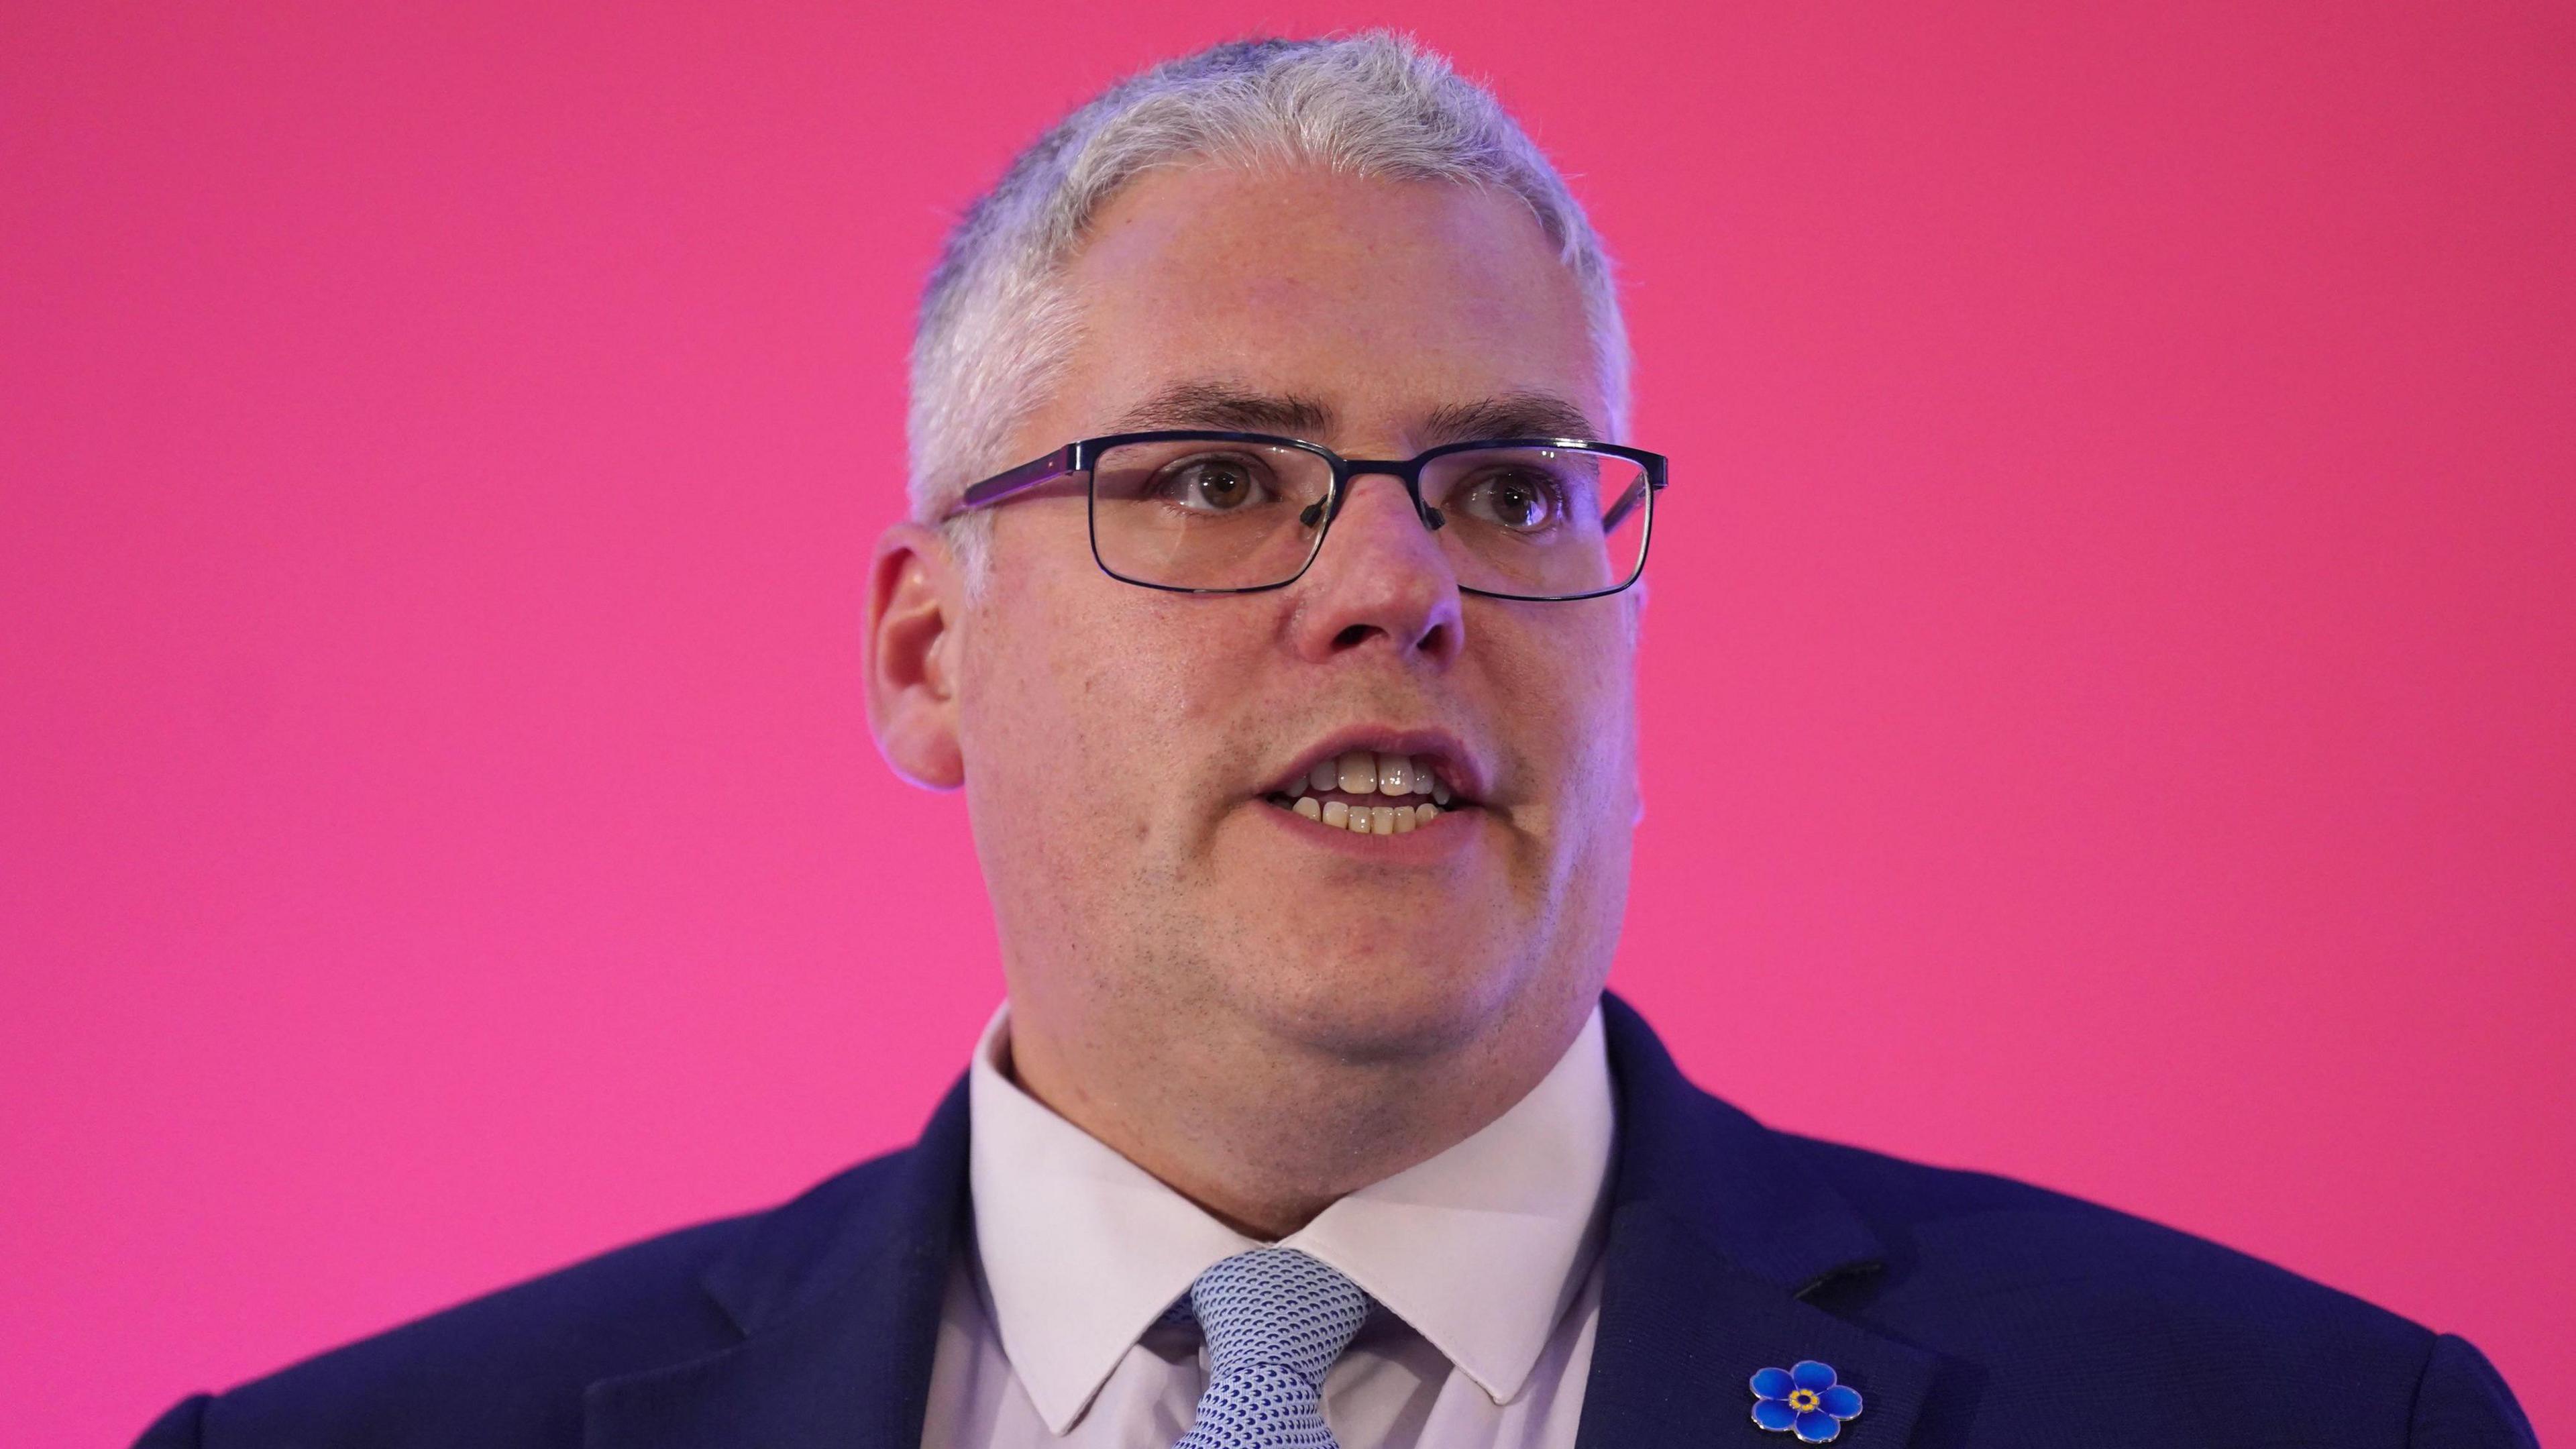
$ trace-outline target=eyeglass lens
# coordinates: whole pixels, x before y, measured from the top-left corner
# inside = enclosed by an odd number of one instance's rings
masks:
[[[1332,484],[1331,462],[1303,449],[1237,441],[1168,440],[1117,445],[1100,453],[1093,476],[1092,533],[1099,560],[1111,573],[1136,582],[1186,589],[1246,589],[1279,585],[1299,575],[1317,550]],[[1443,520],[1436,533],[1460,585],[1485,592],[1532,598],[1559,598],[1607,591],[1631,582],[1642,565],[1651,503],[1645,468],[1617,455],[1567,448],[1494,448],[1443,454],[1423,466],[1422,498]]]

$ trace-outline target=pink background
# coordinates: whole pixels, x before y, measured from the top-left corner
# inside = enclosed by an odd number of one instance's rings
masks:
[[[0,23],[0,1397],[18,1443],[120,1443],[165,1403],[643,1233],[767,1203],[914,1132],[999,991],[960,804],[896,785],[864,734],[855,660],[863,550],[897,507],[908,310],[945,221],[1059,110],[1143,61],[1232,35],[1396,21],[1492,77],[1570,172],[1623,259],[1641,366],[1636,440],[1677,454],[1644,666],[1651,812],[1619,976],[1703,1081],[1778,1124],[2039,1180],[2204,1233],[2477,1339],[2518,1385],[2545,1438],[2576,1436],[2576,1081],[2576,582],[2575,12],[2564,4],[1448,5],[541,6],[60,5],[23,0]]]

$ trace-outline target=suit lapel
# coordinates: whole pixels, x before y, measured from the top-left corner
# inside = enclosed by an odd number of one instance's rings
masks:
[[[1864,1397],[1863,1413],[1843,1426],[1836,1449],[1887,1449],[1907,1443],[1934,1371],[1931,1357],[1814,1308],[1773,1283],[1742,1273],[1651,1207],[1624,1208],[1612,1223],[1600,1320],[1576,1449],[1729,1449],[1804,1449],[1792,1435],[1765,1432],[1752,1422],[1750,1379],[1763,1366],[1787,1368],[1803,1358],[1823,1361]]]
[[[1884,1260],[1878,1240],[1846,1203],[1773,1133],[1686,1082],[1637,1013],[1613,996],[1603,1000],[1619,1100],[1620,1142],[1606,1245],[1602,1307],[1576,1449],[1797,1449],[1798,1440],[1754,1426],[1749,1379],[1757,1369],[1817,1358],[1864,1395],[1865,1408],[1836,1439],[1837,1449],[1892,1449],[1906,1442],[1936,1369],[1931,1356],[1810,1305],[1801,1293]],[[584,1398],[587,1449],[918,1449],[947,1273],[966,1221],[967,1096],[962,1080],[941,1104],[916,1146],[848,1172],[767,1217],[744,1246],[709,1272],[704,1287],[744,1337],[709,1356],[592,1385]]]
[[[966,1210],[967,1095],[962,1080],[947,1096],[914,1148],[861,1166],[768,1216],[745,1246],[710,1270],[704,1286],[744,1335],[742,1342],[709,1356],[592,1385],[584,1398],[587,1449],[731,1449],[918,1449],[946,1277]]]
[[[1836,1449],[1892,1449],[1907,1442],[1936,1368],[1933,1357],[1804,1302],[1803,1294],[1842,1275],[1870,1271],[1885,1259],[1877,1238],[1842,1199],[1777,1136],[1684,1080],[1640,1017],[1613,996],[1603,1006],[1620,1103],[1621,1140],[1605,1253],[1602,1305],[1577,1449],[1796,1449],[1798,1439],[1754,1425],[1749,1381],[1756,1370],[1813,1359],[1830,1365],[1864,1397],[1863,1413],[1843,1425]]]

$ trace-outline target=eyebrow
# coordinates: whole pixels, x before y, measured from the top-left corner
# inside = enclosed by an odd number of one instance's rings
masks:
[[[1220,383],[1188,382],[1169,387],[1122,413],[1111,426],[1114,432],[1184,429],[1281,433],[1308,438],[1331,432],[1336,417],[1332,409],[1321,401],[1302,396],[1262,394]]]
[[[1169,386],[1119,415],[1110,427],[1115,432],[1193,429],[1272,432],[1317,440],[1332,433],[1338,416],[1329,405],[1308,396],[1265,394],[1220,382],[1188,382]],[[1433,408],[1417,430],[1421,446],[1429,447],[1481,438],[1524,437],[1562,437],[1599,440],[1597,427],[1581,407],[1553,393],[1522,391]]]
[[[1532,437],[1558,437],[1600,442],[1601,434],[1582,408],[1563,398],[1545,392],[1525,391],[1436,408],[1420,427],[1420,442],[1425,446],[1487,438]]]

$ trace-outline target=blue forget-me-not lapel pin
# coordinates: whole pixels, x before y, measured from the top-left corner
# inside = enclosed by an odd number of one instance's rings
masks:
[[[1768,1366],[1754,1373],[1750,1382],[1756,1400],[1752,1412],[1753,1423],[1764,1430],[1795,1433],[1802,1442],[1819,1444],[1833,1440],[1841,1432],[1842,1422],[1857,1417],[1863,1410],[1862,1396],[1850,1386],[1839,1383],[1835,1369],[1815,1360],[1802,1360],[1787,1370]]]

